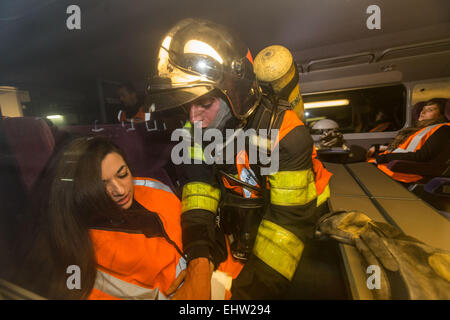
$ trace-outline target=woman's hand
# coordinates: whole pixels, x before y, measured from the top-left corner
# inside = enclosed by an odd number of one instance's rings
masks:
[[[198,258],[189,262],[187,269],[183,270],[174,281],[165,294],[169,296],[175,292],[171,300],[209,300],[211,297],[211,278],[214,267],[212,263],[206,258]],[[179,287],[181,283],[183,283],[181,287]]]
[[[376,146],[373,146],[368,149],[367,154],[366,153],[367,158],[375,157],[376,156],[375,152],[379,153],[382,152],[386,151],[388,147],[387,145],[379,145],[378,148],[378,152],[377,151],[377,150]]]
[[[367,158],[370,158],[374,155],[375,151],[375,146],[373,146],[369,148],[366,155]]]

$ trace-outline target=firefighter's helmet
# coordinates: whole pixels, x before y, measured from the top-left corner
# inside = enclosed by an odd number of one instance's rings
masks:
[[[186,19],[176,24],[165,36],[160,46],[158,57],[156,74],[150,81],[148,89],[147,105],[154,105],[154,111],[161,111],[181,106],[216,90],[223,94],[235,117],[242,120],[248,117],[258,106],[261,93],[253,71],[252,58],[249,49],[225,27],[206,20]]]
[[[323,133],[327,131],[335,129],[339,129],[339,126],[337,122],[333,120],[329,119],[324,119],[317,121],[312,127],[312,129],[314,132]]]

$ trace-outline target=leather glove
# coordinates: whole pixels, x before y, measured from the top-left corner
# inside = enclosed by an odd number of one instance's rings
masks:
[[[171,300],[209,300],[211,297],[211,278],[214,267],[212,263],[206,258],[198,258],[191,261],[188,265],[186,269],[182,271],[179,275],[173,282],[165,294],[168,296],[172,295]]]
[[[319,220],[316,230],[316,236],[328,236],[340,242],[354,245],[364,258],[368,265],[376,265],[380,267],[380,289],[374,290],[374,294],[377,299],[392,299],[392,284],[389,280],[399,276],[404,284],[409,299],[450,299],[450,252],[429,246],[405,234],[393,226],[386,223],[373,221],[363,213],[354,211],[346,212],[341,211],[325,215]]]

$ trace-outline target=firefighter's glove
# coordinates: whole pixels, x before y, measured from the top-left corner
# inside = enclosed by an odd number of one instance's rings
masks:
[[[381,288],[373,291],[377,299],[392,299],[389,279],[400,276],[408,296],[399,298],[422,299],[450,299],[450,252],[428,246],[414,238],[406,235],[396,228],[389,224],[374,221],[361,212],[352,211],[332,213],[321,218],[316,229],[316,236],[327,236],[348,244],[354,245],[364,258],[367,264],[380,267]]]

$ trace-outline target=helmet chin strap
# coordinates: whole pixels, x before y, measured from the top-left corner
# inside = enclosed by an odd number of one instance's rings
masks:
[[[229,119],[233,118],[232,112],[230,108],[226,102],[221,98],[219,97],[220,104],[219,106],[219,110],[214,120],[209,124],[207,128],[210,129],[215,128],[220,130],[224,129],[225,125]]]

